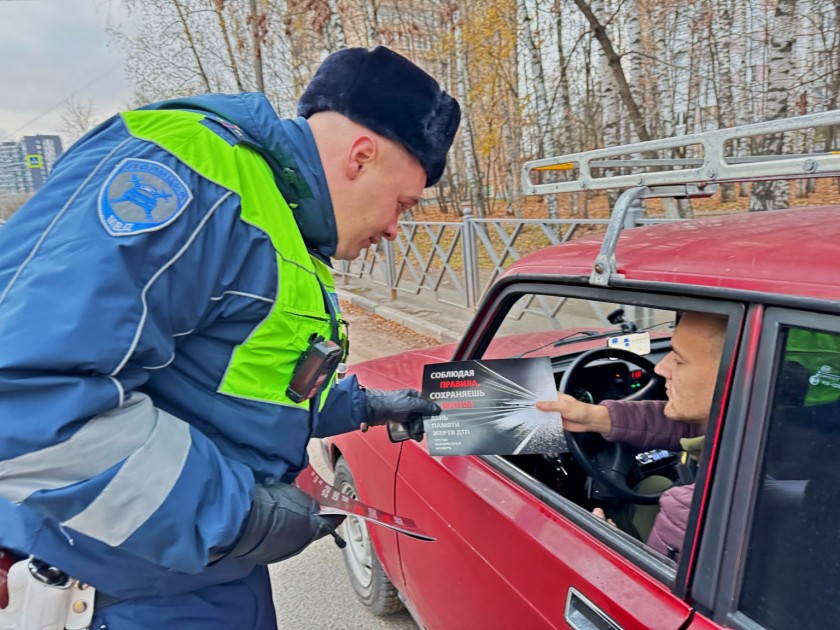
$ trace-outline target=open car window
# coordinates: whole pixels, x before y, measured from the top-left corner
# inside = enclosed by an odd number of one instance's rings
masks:
[[[675,326],[685,307],[701,312],[714,311],[724,319],[740,311],[741,305],[723,305],[687,298],[652,296],[646,303],[636,295],[621,291],[591,290],[598,299],[581,296],[588,292],[563,289],[573,295],[554,295],[547,293],[526,293],[507,300],[504,315],[499,317],[482,354],[473,358],[550,357],[557,387],[576,358],[592,350],[613,348],[632,351],[616,357],[602,357],[580,367],[566,385],[568,394],[593,405],[608,400],[632,399],[641,390],[645,390],[645,404],[660,405],[659,422],[670,422],[662,417],[666,398],[664,382],[652,387],[655,366],[669,354]],[[659,579],[674,584],[679,554],[669,550],[669,545],[659,545],[656,550],[647,544],[660,508],[657,503],[636,504],[602,486],[571,453],[560,450],[540,454],[511,456],[504,458],[539,484],[534,494],[548,498],[548,503]],[[694,477],[706,462],[703,458],[703,430],[691,426],[685,433],[687,438],[700,438],[693,448],[690,467],[686,465],[678,430],[660,439],[654,434],[642,444],[630,444],[632,463],[627,471],[627,486],[642,494],[659,494],[679,486],[691,486],[680,498],[686,515],[692,505]],[[721,385],[728,370],[716,367],[710,378],[715,385],[714,411],[717,415]],[[733,324],[728,329],[725,363],[731,362],[738,328]],[[606,523],[593,514],[594,508],[602,508],[614,526],[604,527]],[[596,444],[592,453],[597,463],[600,455]],[[626,460],[626,453],[608,455]],[[681,533],[676,547],[682,547]],[[687,540],[695,538],[692,530]],[[624,404],[639,404],[628,400]]]

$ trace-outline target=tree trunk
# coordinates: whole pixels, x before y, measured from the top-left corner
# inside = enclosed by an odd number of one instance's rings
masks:
[[[464,165],[471,202],[475,217],[486,217],[486,207],[480,175],[476,159],[474,139],[470,111],[470,85],[467,59],[461,31],[461,11],[459,7],[453,15],[455,32],[457,81],[459,89],[462,112],[461,136],[464,155]]]
[[[707,0],[707,9],[714,18],[709,33],[708,49],[711,55],[711,67],[714,76],[719,77],[719,82],[714,82],[716,110],[715,117],[718,128],[725,128],[734,126],[734,90],[731,61],[731,41],[732,21],[731,0],[720,0],[716,3],[712,0]],[[721,187],[721,203],[731,203],[737,199],[734,183],[723,183]],[[732,155],[733,148],[731,143],[724,149],[728,157]]]
[[[195,43],[182,6],[178,0],[172,0],[174,6],[175,6],[182,29],[195,62],[198,69],[198,73],[204,85],[206,92],[212,92],[208,76],[205,70],[202,60]]]
[[[541,152],[541,157],[549,157],[557,155],[555,147],[549,104],[545,82],[541,54],[534,40],[531,25],[531,20],[527,10],[525,0],[518,0],[518,9],[519,21],[522,26],[522,37],[527,49],[530,63],[529,64],[535,92],[534,108],[536,113]],[[557,194],[546,195],[548,219],[559,219]]]
[[[253,50],[255,79],[256,87],[259,92],[265,92],[265,86],[263,72],[262,43],[266,36],[267,20],[265,14],[258,12],[257,7],[257,0],[250,0],[250,12],[248,19],[251,29]]]
[[[503,123],[503,136],[506,149],[506,159],[502,160],[505,173],[507,215],[521,218],[523,214],[523,207],[519,167],[521,154],[521,123],[516,100],[516,93],[508,95],[504,98],[505,116]]]
[[[241,79],[237,61],[233,49],[224,14],[224,10],[225,0],[214,0],[214,9],[219,25],[220,30],[227,54],[230,67],[238,91],[242,93],[245,89]]]
[[[625,3],[625,21],[628,34],[629,80],[630,91],[635,103],[639,106],[643,101],[643,97],[641,81],[642,77],[642,39],[638,0],[631,3]],[[629,141],[634,142],[638,140],[638,135],[634,134]],[[643,119],[644,127],[647,128],[647,122]]]
[[[575,142],[574,133],[575,116],[569,86],[570,79],[568,69],[569,61],[565,52],[564,41],[565,32],[564,25],[564,11],[560,0],[555,0],[555,12],[557,16],[556,22],[558,62],[560,77],[559,89],[562,112],[562,124],[561,151],[564,153],[580,151],[580,146]],[[570,206],[570,213],[573,218],[579,215],[579,193],[574,193],[568,194]]]
[[[622,102],[628,111],[636,131],[641,141],[646,141],[651,139],[642,116],[634,99],[622,68],[620,58],[616,52],[604,26],[593,11],[589,3],[584,0],[573,0],[589,23],[595,37],[601,46],[612,76],[616,83]]]
[[[788,95],[792,82],[793,61],[792,50],[795,39],[795,22],[796,0],[778,0],[773,27],[771,31],[771,51],[769,61],[768,92],[767,96],[769,119],[785,118],[788,114]],[[788,181],[759,181],[753,183],[749,206],[749,212],[786,208],[790,205]],[[786,148],[784,134],[769,134],[764,138],[763,149],[764,154],[783,154]]]
[[[620,132],[621,110],[619,101],[617,81],[612,71],[608,54],[604,52],[599,58],[600,66],[601,92],[601,127],[603,134],[603,147],[613,147],[622,144]],[[608,13],[605,0],[593,0],[590,11],[594,19],[599,26],[607,21]],[[610,211],[616,204],[620,191],[614,188],[606,190]],[[596,171],[593,175],[611,177],[618,174],[618,169],[612,168],[607,168]],[[592,34],[604,49],[590,20],[590,25]],[[606,29],[603,26],[603,37],[607,38]]]
[[[347,47],[347,43],[340,12],[338,5],[338,0],[327,0],[327,4],[329,9],[329,20],[326,31],[327,35],[328,51],[332,52],[343,49]]]
[[[748,34],[750,29],[746,3],[741,0],[731,0],[732,29],[730,39],[731,59],[734,74],[733,91],[735,118],[735,125],[741,125],[755,122],[755,105],[751,89],[755,81],[754,77],[748,79],[748,72],[752,72],[750,65],[752,61],[753,49],[752,41]],[[750,154],[750,139],[744,138],[737,142],[733,147],[736,156],[745,156]],[[736,185],[739,197],[743,198],[749,196],[749,183],[741,182]]]
[[[361,5],[368,47],[373,47],[380,43],[378,19],[378,11],[377,0],[362,0]]]
[[[671,58],[671,42],[668,36],[667,19],[670,12],[663,3],[656,3],[652,15],[654,26],[655,56],[663,61],[655,74],[656,78],[657,103],[660,123],[660,136],[665,137],[671,137],[675,134],[674,89],[674,64]]]

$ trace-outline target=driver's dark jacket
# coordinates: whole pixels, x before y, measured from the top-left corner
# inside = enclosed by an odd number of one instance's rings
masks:
[[[678,451],[682,449],[680,439],[703,436],[705,425],[668,420],[664,414],[665,401],[605,401],[600,403],[608,408],[612,424],[611,432],[605,436],[607,440],[629,444],[642,450],[659,449]],[[653,549],[678,561],[682,548],[695,484],[672,486],[660,496],[660,509],[646,543]]]

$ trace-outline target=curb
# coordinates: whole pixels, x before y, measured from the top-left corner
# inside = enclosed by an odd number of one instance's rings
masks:
[[[337,289],[339,299],[408,328],[419,334],[429,337],[440,343],[456,342],[460,340],[461,335],[441,326],[429,322],[417,316],[409,314],[391,306],[383,304],[369,298],[350,292]]]

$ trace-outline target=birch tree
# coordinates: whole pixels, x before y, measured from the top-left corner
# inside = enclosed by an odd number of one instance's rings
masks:
[[[558,71],[560,103],[562,113],[561,118],[561,145],[563,153],[572,152],[573,148],[579,147],[580,143],[575,140],[575,125],[576,119],[572,102],[569,71],[570,56],[567,52],[566,44],[567,32],[566,26],[569,22],[562,7],[562,0],[555,0],[554,11],[556,18],[556,33],[558,64]],[[579,204],[578,193],[569,194],[571,215],[576,217],[579,213]]]
[[[626,12],[627,44],[627,51],[624,57],[628,62],[629,69],[628,73],[630,92],[636,104],[640,106],[643,101],[642,78],[642,38],[640,16],[640,7],[637,0],[623,4]],[[638,136],[631,127],[631,141],[637,140]],[[643,126],[647,128],[646,119]]]
[[[713,21],[709,33],[709,44],[713,74],[718,80],[714,82],[716,102],[715,114],[718,128],[722,128],[734,126],[735,120],[735,102],[731,47],[732,39],[733,7],[733,0],[720,0],[716,2],[707,0],[707,7],[713,17]],[[735,201],[735,184],[728,183],[721,186],[721,201],[725,203]]]
[[[327,52],[333,52],[347,47],[347,42],[337,0],[327,0],[327,4],[329,15],[326,30]]]
[[[362,17],[366,36],[366,42],[368,47],[374,47],[380,43],[380,37],[378,19],[378,0],[361,0]]]
[[[618,89],[615,77],[611,70],[609,54],[605,51],[600,57],[602,114],[603,126],[603,140],[605,146],[614,146],[620,144],[619,125],[620,117],[618,99]],[[607,21],[607,11],[605,0],[593,0],[591,8],[581,9],[592,27],[592,35],[599,43],[603,51],[604,46],[603,41],[608,41],[606,30],[602,23]],[[613,170],[607,170],[604,175],[613,175]],[[612,50],[612,43],[607,43],[608,48]],[[611,205],[616,200],[611,198]],[[613,62],[618,58],[615,54]],[[583,3],[578,3],[579,8]]]
[[[732,7],[732,28],[730,42],[734,76],[742,79],[736,85],[733,91],[735,100],[734,108],[735,112],[735,125],[741,125],[750,122],[754,106],[750,84],[746,81],[748,72],[751,72],[750,63],[753,48],[750,36],[750,24],[747,4],[738,0],[734,0]],[[735,147],[735,155],[746,156],[750,150],[750,139],[741,139]],[[740,197],[746,197],[749,193],[748,186],[745,182],[738,185]]]
[[[267,93],[272,100],[288,103],[294,90],[294,75],[302,68],[295,60],[300,58],[284,35],[285,2],[225,2],[217,0],[123,0],[135,27],[130,32],[113,25],[109,31],[114,42],[125,51],[127,62],[126,73],[134,92],[133,101],[137,104],[206,92],[233,92],[258,89]],[[265,69],[266,85],[261,85],[258,68]],[[311,71],[307,68],[305,73],[307,81]]]
[[[773,27],[771,33],[767,98],[768,120],[788,117],[788,93],[792,84],[793,59],[791,54],[795,38],[795,22],[796,0],[778,0]],[[749,212],[786,208],[790,205],[788,181],[754,181],[749,204]],[[785,134],[767,134],[764,140],[763,149],[765,154],[783,154],[785,147]]]
[[[550,116],[551,110],[547,93],[540,50],[534,39],[531,23],[531,19],[528,13],[525,0],[517,0],[518,16],[522,31],[522,37],[528,54],[531,78],[534,86],[535,94],[534,107],[541,155],[546,157],[557,155]],[[547,195],[548,218],[555,219],[559,218],[557,195]]]
[[[258,9],[257,4],[257,0],[250,0],[250,11],[248,15],[247,22],[251,30],[253,52],[255,83],[256,89],[261,92],[265,92],[265,86],[262,53],[263,44],[268,34],[266,14]]]
[[[236,57],[234,55],[233,46],[231,42],[231,35],[228,29],[224,12],[225,0],[214,0],[214,11],[218,21],[220,34],[225,46],[227,57],[227,62],[234,79],[237,90],[241,92],[245,90],[240,74]]]
[[[112,29],[114,40],[127,53],[127,76],[135,92],[130,105],[206,92],[264,91],[282,116],[294,115],[295,103],[325,54],[344,46],[388,45],[420,64],[460,101],[465,116],[436,199],[449,210],[472,205],[477,215],[492,211],[494,199],[501,198],[505,213],[522,214],[519,175],[521,160],[691,132],[840,107],[840,0],[469,0],[251,0],[242,3],[219,0],[123,0],[132,17],[132,31]],[[747,138],[730,149],[742,155],[771,149]],[[795,151],[822,150],[821,136],[799,138]],[[587,195],[568,196],[574,216],[587,215]],[[692,216],[689,202],[669,202],[668,216]],[[559,216],[560,208],[554,199],[546,199],[545,216]],[[837,149],[836,130],[828,128],[824,149]],[[724,200],[731,199],[732,188],[726,185]],[[681,153],[664,153],[660,157],[681,157]]]
[[[171,0],[187,44],[187,47],[195,63],[198,70],[198,76],[202,82],[207,92],[211,92],[210,80],[203,63],[202,56],[198,51],[197,46],[190,23],[189,14],[178,0]]]
[[[641,141],[647,141],[651,139],[640,111],[631,91],[621,64],[621,59],[614,46],[604,26],[592,6],[600,7],[605,14],[605,8],[602,0],[594,0],[591,4],[585,0],[574,0],[575,4],[585,16],[591,27],[592,31],[602,50],[612,77],[616,83],[621,102],[627,110],[635,130]]]
[[[477,216],[482,217],[486,216],[486,207],[480,175],[477,165],[475,150],[475,141],[471,119],[470,79],[468,73],[468,62],[462,36],[463,9],[460,5],[453,15],[457,81],[462,112],[461,136],[464,159],[464,168],[472,206]]]

